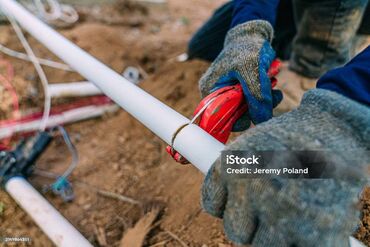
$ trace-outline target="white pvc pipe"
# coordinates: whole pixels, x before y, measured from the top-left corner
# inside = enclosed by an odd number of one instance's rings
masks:
[[[49,84],[48,89],[49,87],[49,93],[52,98],[67,97],[77,97],[90,96],[99,95],[103,94],[102,91],[93,84],[87,81],[82,82],[61,83],[53,84]]]
[[[92,245],[77,231],[73,225],[69,222],[40,194],[23,178],[19,177],[14,177],[8,181],[5,187],[6,190],[15,200],[33,219],[36,223],[54,243],[56,246],[65,247],[69,247],[73,246],[78,247],[92,247]]]
[[[31,14],[17,2],[13,0],[0,0],[0,7],[7,13],[15,18],[23,28],[55,54],[88,80],[94,83],[102,92],[108,96],[167,143],[170,144],[173,135],[183,125],[189,123],[189,119],[175,111],[130,82],[114,71],[81,49]],[[212,137],[199,127],[194,125],[185,128],[178,135],[175,142],[174,148],[205,174],[216,159],[225,146]]]
[[[48,119],[46,126],[48,128],[60,125],[76,122],[101,116],[106,113],[111,113],[116,111],[120,108],[118,106],[110,104],[111,105],[91,106],[87,106],[69,110],[55,115],[51,115]],[[4,139],[12,136],[17,133],[26,133],[35,131],[39,130],[40,123],[42,122],[42,118],[33,120],[19,123],[9,124],[10,125],[0,127],[0,139]]]

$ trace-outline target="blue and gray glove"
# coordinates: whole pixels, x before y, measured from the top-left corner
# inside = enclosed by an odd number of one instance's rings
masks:
[[[205,178],[202,190],[202,205],[207,212],[217,217],[223,218],[225,232],[229,239],[238,244],[250,244],[254,247],[289,247],[293,246],[306,247],[349,247],[348,237],[354,233],[359,222],[359,208],[357,204],[362,190],[368,181],[368,170],[370,163],[370,124],[370,108],[353,101],[336,93],[321,89],[315,89],[306,93],[299,108],[262,124],[246,132],[225,149],[232,150],[264,151],[277,150],[322,150],[329,151],[335,161],[335,168],[328,171],[334,179],[298,179],[266,178],[255,179],[247,178],[228,178],[222,175],[222,168],[220,160],[215,162]],[[351,179],[343,179],[336,174],[351,174]]]
[[[272,116],[273,107],[277,105],[282,99],[282,95],[280,91],[272,90],[271,86],[271,82],[268,75],[268,71],[275,56],[275,53],[270,44],[273,36],[273,28],[269,22],[261,20],[253,20],[236,26],[229,31],[226,37],[223,50],[200,80],[200,91],[204,97],[214,90],[218,89],[222,87],[240,83],[242,86],[249,109],[249,118],[256,124],[269,120]],[[245,123],[244,127],[249,124]]]

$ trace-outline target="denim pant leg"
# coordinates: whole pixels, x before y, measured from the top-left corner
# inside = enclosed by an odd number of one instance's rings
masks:
[[[362,20],[363,15],[367,5],[368,0],[293,0],[293,5],[296,23],[298,31],[293,43],[292,54],[290,65],[291,69],[305,76],[315,78],[319,77],[324,73],[332,68],[340,66],[350,60],[353,42]]]
[[[212,62],[219,54],[222,51],[226,35],[231,25],[233,10],[233,2],[228,2],[216,10],[213,15],[194,35],[190,41],[188,45],[188,55],[190,59],[197,58]]]
[[[370,35],[370,1],[368,1],[368,4],[364,14],[363,17],[361,25],[358,31],[358,34],[363,35]]]
[[[189,58],[197,58],[212,62],[219,54],[223,48],[225,37],[230,28],[233,15],[233,3],[230,1],[217,9],[213,15],[194,35],[190,41],[188,47],[188,52]],[[296,32],[293,13],[292,0],[280,0],[275,28],[275,36],[272,45],[276,52],[278,58],[285,60],[289,59],[291,51],[291,44]]]

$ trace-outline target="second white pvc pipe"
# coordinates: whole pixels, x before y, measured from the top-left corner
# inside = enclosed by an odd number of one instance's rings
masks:
[[[63,125],[76,122],[81,121],[88,119],[99,117],[107,113],[112,113],[118,110],[120,108],[115,105],[106,105],[96,106],[92,105],[69,110],[63,112],[59,114],[53,115],[50,116],[46,125],[47,129],[59,125]],[[8,138],[18,133],[24,133],[33,132],[38,130],[42,119],[39,119],[11,124],[7,126],[0,126],[0,139]]]
[[[77,82],[63,83],[51,84],[47,87],[49,87],[49,91],[50,97],[54,98],[65,97],[74,97],[79,96],[77,97],[89,96],[98,95],[102,94],[101,90],[98,88],[93,84],[87,81],[83,81],[85,82]]]
[[[92,247],[92,245],[75,229],[73,225],[64,218],[53,206],[22,177],[14,177],[8,181],[5,187],[6,190],[12,197],[33,219],[36,223],[43,231],[54,243],[56,246],[65,247]]]

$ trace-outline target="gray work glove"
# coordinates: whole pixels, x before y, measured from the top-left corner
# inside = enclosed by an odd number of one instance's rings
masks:
[[[257,179],[245,178],[226,179],[221,173],[221,168],[220,160],[216,161],[206,176],[202,190],[202,205],[207,212],[217,217],[223,218],[225,232],[229,239],[238,244],[250,244],[254,247],[327,247],[345,247],[349,246],[348,238],[355,230],[359,222],[359,208],[357,204],[362,190],[367,181],[370,158],[369,154],[370,142],[370,108],[330,91],[319,89],[315,89],[306,93],[298,109],[262,124],[246,132],[225,149],[230,150],[246,150],[255,151],[278,150],[326,150],[334,153],[337,160],[334,173],[340,173],[353,172],[352,179],[303,179],[261,178]]]
[[[275,53],[270,44],[273,37],[273,28],[269,22],[261,20],[253,20],[236,26],[228,32],[225,41],[223,50],[200,80],[199,84],[203,98],[212,91],[220,88],[238,83],[242,85],[243,90],[249,109],[249,118],[256,124],[269,120],[272,116],[272,110],[282,99],[282,95],[280,91],[271,89],[271,81],[268,75],[268,71],[275,56]],[[236,131],[246,129],[250,124],[246,122],[244,126],[240,126]]]

